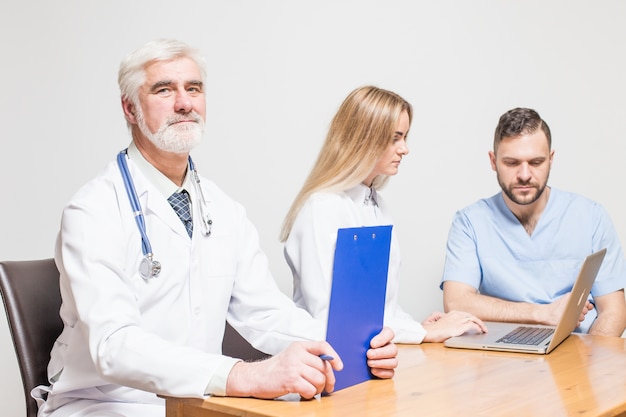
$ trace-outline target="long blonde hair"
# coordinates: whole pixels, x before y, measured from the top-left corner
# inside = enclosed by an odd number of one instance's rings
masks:
[[[352,91],[342,103],[332,121],[324,143],[316,162],[302,188],[296,197],[284,221],[279,240],[284,242],[288,237],[296,217],[305,202],[313,193],[321,191],[339,192],[353,187],[363,181],[370,174],[381,155],[393,139],[399,118],[403,110],[409,114],[409,124],[412,120],[412,106],[396,93],[372,86],[365,86]],[[380,189],[387,181],[389,176],[377,176],[372,183],[373,188]]]

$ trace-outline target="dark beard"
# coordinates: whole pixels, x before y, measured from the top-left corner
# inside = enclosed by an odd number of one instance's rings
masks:
[[[519,205],[529,205],[537,201],[543,193],[547,185],[547,181],[541,186],[537,187],[534,196],[529,200],[519,200],[517,196],[515,196],[511,188],[507,188],[502,182],[498,174],[498,181],[501,188],[505,194],[510,200]],[[529,183],[517,183],[514,185],[532,185]]]

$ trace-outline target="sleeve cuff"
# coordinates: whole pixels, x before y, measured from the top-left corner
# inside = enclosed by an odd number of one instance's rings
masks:
[[[236,363],[242,361],[239,359],[225,357],[225,359],[218,367],[215,371],[207,386],[205,391],[205,395],[222,396],[226,396],[226,386],[228,377],[232,368]]]

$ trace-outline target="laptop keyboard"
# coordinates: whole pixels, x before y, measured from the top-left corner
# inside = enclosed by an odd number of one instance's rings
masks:
[[[543,328],[520,326],[515,329],[496,341],[496,343],[522,344],[529,345],[537,345],[548,336],[554,332],[554,328]]]

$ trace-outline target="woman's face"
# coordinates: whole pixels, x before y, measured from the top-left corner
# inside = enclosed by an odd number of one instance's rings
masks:
[[[406,143],[406,138],[410,125],[408,113],[404,111],[400,114],[393,138],[378,160],[373,170],[363,183],[370,187],[376,176],[381,175],[391,176],[396,175],[403,156],[410,153]]]

